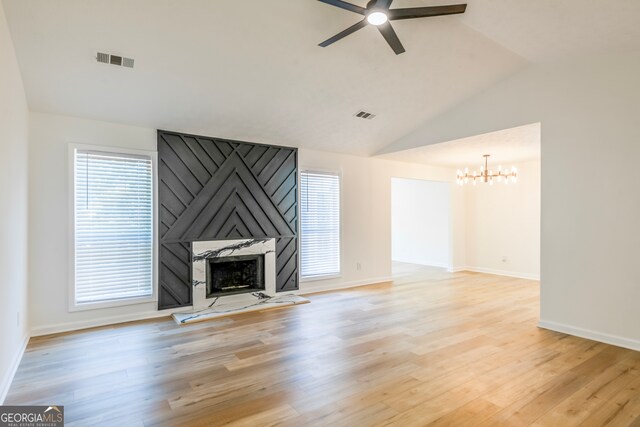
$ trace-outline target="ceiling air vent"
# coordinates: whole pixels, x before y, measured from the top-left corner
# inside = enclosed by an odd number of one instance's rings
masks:
[[[354,115],[354,116],[358,118],[366,119],[370,120],[376,117],[376,115],[372,113],[362,110],[358,112]]]
[[[97,62],[109,64],[117,66],[122,66],[130,68],[134,68],[134,59],[106,53],[101,52],[97,52],[96,58]]]
[[[96,60],[101,63],[109,63],[109,59],[110,55],[105,53],[99,52],[97,52]]]

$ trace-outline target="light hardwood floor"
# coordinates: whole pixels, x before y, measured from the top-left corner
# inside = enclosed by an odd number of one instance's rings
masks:
[[[206,426],[210,425],[359,426],[395,425],[400,426],[449,425],[625,426],[640,425],[640,353],[537,328],[539,295],[538,282],[472,273],[451,274],[431,269],[419,275],[405,275],[394,284],[382,284],[311,295],[311,304],[177,327],[171,320],[144,321],[31,340],[5,404],[64,404],[68,426]]]

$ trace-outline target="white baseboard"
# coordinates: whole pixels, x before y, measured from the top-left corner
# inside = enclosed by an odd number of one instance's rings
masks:
[[[411,264],[418,265],[426,267],[434,267],[438,268],[449,269],[451,268],[449,263],[442,263],[436,262],[428,263],[424,262],[426,263],[409,263]]]
[[[30,338],[28,334],[23,340],[23,341],[15,354],[9,369],[6,373],[0,384],[0,405],[3,405],[14,377],[16,373],[25,351]]]
[[[393,281],[393,277],[389,276],[382,276],[384,277],[379,277],[355,281],[323,284],[320,282],[302,282],[305,286],[296,291],[286,292],[298,295],[302,295],[320,292],[343,289],[361,286]]]
[[[392,263],[394,263],[411,264],[415,266],[434,267],[446,269],[450,269],[451,268],[449,263],[433,262],[418,262],[402,260],[392,259]]]
[[[134,315],[130,314],[104,317],[88,320],[61,323],[43,326],[36,326],[31,329],[31,336],[35,337],[59,333],[67,332],[128,322],[155,318],[168,317],[177,312],[187,312],[194,309],[190,306],[172,310],[150,311],[139,313]],[[286,293],[301,295],[318,292],[341,289],[383,282],[392,281],[392,277],[380,277],[363,280],[348,282],[322,284],[321,281],[300,283],[304,288]]]
[[[640,351],[640,341],[613,335],[599,332],[550,321],[540,320],[538,326],[541,328],[576,336],[604,343],[637,351]]]
[[[80,321],[60,323],[51,325],[33,327],[31,330],[31,336],[33,337],[73,331],[116,324],[121,323],[155,318],[168,317],[175,312],[180,312],[193,310],[191,306],[179,309],[158,311],[149,311],[133,315],[129,314],[114,316],[103,317],[95,319]],[[301,289],[295,291],[287,292],[292,294],[301,295],[327,291],[344,289],[378,283],[384,282],[393,281],[393,276],[382,276],[361,280],[346,282],[335,282],[323,283],[323,281],[307,281],[301,283]],[[539,278],[535,276],[505,271],[464,266],[466,267],[461,267],[447,268],[451,272],[470,271],[528,279],[538,280]]]
[[[540,280],[540,274],[534,274],[517,272],[505,270],[501,270],[485,268],[481,267],[465,266],[466,267],[456,267],[449,269],[449,272],[457,272],[466,271],[497,275],[518,278],[532,280]]]
[[[165,317],[169,317],[175,312],[191,311],[193,308],[189,306],[178,309],[157,311],[150,311],[134,314],[129,314],[114,316],[102,317],[94,319],[81,321],[60,323],[51,325],[33,327],[31,330],[31,336],[33,337],[73,331],[122,323],[134,321]]]

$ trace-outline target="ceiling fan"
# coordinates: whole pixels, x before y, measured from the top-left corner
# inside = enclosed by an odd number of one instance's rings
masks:
[[[369,24],[376,26],[389,45],[397,55],[405,52],[405,50],[389,21],[465,13],[467,4],[461,4],[441,6],[406,8],[398,9],[389,9],[393,0],[370,0],[365,8],[340,0],[318,0],[324,3],[359,14],[364,16],[364,19],[355,24],[332,37],[319,44],[322,47],[326,47],[364,27]]]

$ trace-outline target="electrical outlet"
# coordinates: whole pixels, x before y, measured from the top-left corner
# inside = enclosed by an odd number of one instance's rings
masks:
[[[357,270],[360,271],[362,267],[362,266],[360,262],[359,261],[356,265]]]

